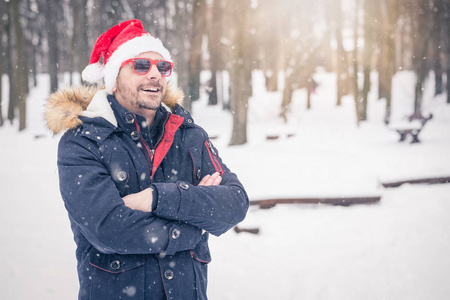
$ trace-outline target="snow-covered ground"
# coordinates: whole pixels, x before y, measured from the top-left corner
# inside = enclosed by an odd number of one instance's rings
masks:
[[[398,134],[387,129],[383,122],[385,100],[377,100],[373,93],[369,103],[369,120],[357,128],[352,97],[344,97],[342,106],[335,107],[334,75],[320,72],[315,76],[319,85],[312,97],[312,110],[306,111],[306,95],[303,89],[295,92],[289,123],[284,125],[277,117],[281,94],[265,92],[260,72],[254,74],[254,93],[249,105],[248,144],[229,148],[232,116],[219,108],[206,106],[206,96],[194,103],[193,112],[195,120],[217,138],[214,142],[227,165],[238,174],[252,200],[275,197],[364,196],[382,196],[379,204],[342,207],[318,204],[279,205],[266,211],[252,206],[240,228],[260,228],[259,236],[231,231],[218,238],[210,237],[213,261],[209,268],[209,297],[214,300],[237,299],[450,299],[450,251],[450,184],[432,185],[406,185],[392,189],[382,188],[381,182],[424,177],[450,176],[450,105],[445,103],[445,94],[434,98],[432,84],[426,85],[423,109],[435,115],[420,134],[421,144],[398,143]],[[0,226],[0,253],[4,268],[0,275],[1,299],[76,299],[78,285],[76,271],[75,248],[66,212],[59,194],[56,161],[57,137],[52,137],[46,130],[42,121],[43,101],[47,93],[48,79],[41,75],[38,88],[32,88],[28,103],[28,130],[19,133],[16,125],[5,124],[0,130],[0,185],[1,189]],[[393,120],[399,120],[413,111],[414,77],[410,72],[401,72],[394,79]],[[281,134],[278,140],[266,140],[266,135]]]

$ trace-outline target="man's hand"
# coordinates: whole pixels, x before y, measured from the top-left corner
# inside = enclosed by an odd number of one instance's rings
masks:
[[[126,206],[134,210],[140,210],[144,212],[152,212],[153,193],[151,188],[148,188],[143,191],[125,196],[123,200]],[[218,172],[210,175],[209,174],[202,178],[202,179],[198,185],[201,186],[207,186],[220,185],[222,178]]]
[[[209,175],[204,176],[198,185],[201,186],[207,186],[216,185],[220,185],[221,181],[222,181],[222,177],[221,177],[219,172],[217,172],[211,175],[207,174]]]
[[[151,187],[146,189],[137,193],[128,195],[122,198],[126,206],[134,210],[140,210],[144,212],[151,212],[152,210],[153,195]]]

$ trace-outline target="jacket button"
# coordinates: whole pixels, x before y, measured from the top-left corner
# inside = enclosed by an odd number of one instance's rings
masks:
[[[174,239],[174,240],[178,238],[179,238],[179,237],[181,233],[179,229],[176,228],[172,230],[172,234],[171,235],[172,239]]]
[[[164,273],[165,278],[169,280],[173,279],[174,275],[173,271],[171,270],[166,270]]]
[[[180,182],[179,185],[179,187],[185,190],[188,190],[189,189],[189,185],[185,182]]]
[[[200,179],[201,177],[201,172],[200,168],[197,172],[197,179]]]
[[[187,122],[190,124],[193,122],[192,119],[188,119]]]
[[[131,133],[131,138],[135,141],[140,139],[140,133],[138,131],[134,131],[132,132]]]
[[[125,117],[126,123],[130,124],[134,123],[135,120],[133,115],[131,114],[126,114]]]
[[[119,269],[121,265],[119,260],[115,260],[113,261],[112,261],[110,265],[111,269],[116,270],[118,270]]]
[[[125,181],[128,177],[127,173],[124,171],[119,171],[116,176],[118,180],[122,182],[123,181]]]

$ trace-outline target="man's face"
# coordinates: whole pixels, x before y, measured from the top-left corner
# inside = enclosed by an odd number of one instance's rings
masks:
[[[148,110],[156,110],[160,106],[166,87],[167,82],[165,77],[162,77],[156,66],[157,65],[152,65],[149,73],[142,75],[134,72],[132,63],[128,63],[122,67],[116,80],[116,84],[112,90],[119,103],[130,111],[145,116]],[[146,58],[154,60],[163,60],[162,56],[158,53],[154,52],[144,52],[135,57],[138,58]]]

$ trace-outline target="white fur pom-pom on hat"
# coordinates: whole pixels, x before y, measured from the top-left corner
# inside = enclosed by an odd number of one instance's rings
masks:
[[[103,72],[104,66],[98,62],[88,65],[82,72],[82,79],[87,82],[90,83],[99,83],[103,81]]]

